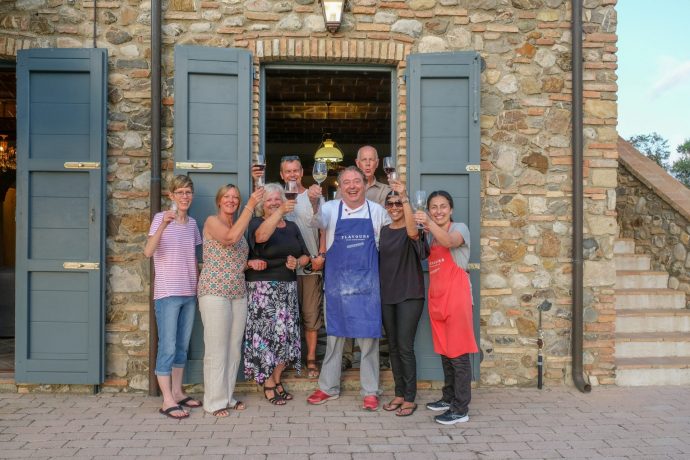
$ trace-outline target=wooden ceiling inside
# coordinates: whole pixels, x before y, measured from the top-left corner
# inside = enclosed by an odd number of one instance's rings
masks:
[[[322,70],[297,70],[267,69],[266,74],[266,138],[268,143],[319,143],[325,133],[330,133],[338,143],[386,143],[390,142],[391,124],[391,87],[390,72],[365,72]]]

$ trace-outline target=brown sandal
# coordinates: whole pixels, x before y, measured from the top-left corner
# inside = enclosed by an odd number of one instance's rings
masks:
[[[221,418],[227,417],[230,415],[229,412],[229,408],[227,407],[225,407],[212,412],[212,415],[216,417]]]
[[[320,375],[320,371],[317,365],[317,361],[315,360],[307,360],[306,364],[307,370],[307,374],[308,378],[313,379],[318,378]]]

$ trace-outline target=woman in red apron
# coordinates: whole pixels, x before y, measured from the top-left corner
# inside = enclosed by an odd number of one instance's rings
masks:
[[[434,347],[435,351],[441,355],[444,375],[444,384],[442,398],[438,401],[427,404],[427,409],[445,412],[435,417],[436,422],[449,425],[469,421],[468,408],[471,398],[471,369],[469,355],[478,351],[473,329],[471,285],[466,271],[470,253],[470,239],[469,230],[465,224],[452,222],[453,199],[446,191],[436,191],[431,193],[427,201],[428,215],[420,210],[415,215],[416,221],[424,226],[430,240],[428,307]]]

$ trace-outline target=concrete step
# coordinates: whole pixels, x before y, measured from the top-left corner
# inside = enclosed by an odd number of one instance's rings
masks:
[[[614,259],[616,270],[643,270],[648,271],[651,267],[651,256],[644,254],[619,254],[614,256]]]
[[[616,333],[616,358],[647,358],[663,356],[666,357],[690,357],[690,341],[687,333],[683,332],[673,332],[669,333],[657,332],[646,332],[642,333]]]
[[[667,288],[669,276],[667,272],[647,271],[639,271],[617,270],[616,273],[616,289],[625,289],[630,288],[634,289],[647,288]]]
[[[686,307],[686,297],[684,292],[670,289],[618,289],[615,291],[616,301],[616,310],[625,309],[682,309]]]
[[[690,310],[686,309],[625,309],[617,311],[616,318],[616,332],[621,333],[663,332],[690,332]]]
[[[618,238],[614,243],[614,254],[634,254],[635,250],[635,243],[633,239]]]
[[[645,358],[626,358],[616,359],[616,385],[623,386],[677,385],[690,385],[690,357],[649,357]]]

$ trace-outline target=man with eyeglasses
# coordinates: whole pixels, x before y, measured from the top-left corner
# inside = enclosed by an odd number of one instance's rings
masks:
[[[319,230],[308,225],[313,215],[312,205],[308,196],[308,190],[302,185],[303,169],[299,156],[282,156],[280,166],[280,176],[284,182],[296,181],[298,192],[294,211],[285,217],[296,223],[304,241],[311,255],[311,262],[305,267],[297,267],[297,274],[299,303],[301,307],[305,341],[307,346],[306,368],[308,378],[315,378],[319,377],[319,370],[316,360],[316,349],[319,330],[323,324],[322,304],[323,300],[323,285],[322,270],[326,256],[319,249]],[[320,194],[319,190],[314,192]]]

